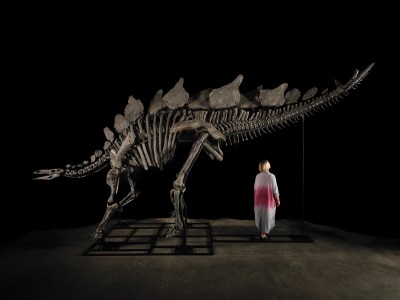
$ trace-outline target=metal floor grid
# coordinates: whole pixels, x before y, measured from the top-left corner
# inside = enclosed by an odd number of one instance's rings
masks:
[[[98,240],[82,254],[86,256],[92,255],[110,255],[114,256],[123,255],[181,255],[185,254],[196,255],[214,255],[213,249],[211,228],[209,223],[190,223],[186,230],[186,234],[179,232],[174,237],[168,238],[163,237],[163,233],[169,228],[173,227],[173,223],[140,223],[120,222],[111,227],[109,231],[105,233],[103,238]]]
[[[215,226],[213,229],[210,224],[205,222],[189,222],[186,231],[178,232],[175,237],[167,238],[163,237],[163,233],[174,225],[174,223],[145,223],[119,222],[114,225],[104,234],[103,238],[98,240],[87,249],[83,254],[85,256],[106,256],[159,255],[214,255],[214,243],[311,243],[314,241],[309,236],[302,234],[280,234],[270,235],[270,240],[262,240],[256,232],[243,228],[221,227]],[[231,234],[236,231],[237,233]]]

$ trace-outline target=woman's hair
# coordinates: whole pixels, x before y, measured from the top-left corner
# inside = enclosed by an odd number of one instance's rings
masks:
[[[268,160],[262,160],[259,164],[259,171],[261,172],[266,171],[266,165],[268,162]]]

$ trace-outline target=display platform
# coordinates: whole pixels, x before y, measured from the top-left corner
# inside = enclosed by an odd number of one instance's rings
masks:
[[[83,254],[86,256],[96,256],[151,255],[214,255],[214,243],[312,243],[313,239],[307,235],[301,234],[271,234],[269,240],[262,240],[255,231],[244,228],[238,228],[234,226],[216,226],[212,227],[209,222],[189,222],[186,229],[178,232],[175,236],[168,238],[164,237],[164,233],[169,229],[173,227],[174,223],[163,222],[157,223],[140,223],[129,221],[121,221],[114,225],[106,232],[102,238],[95,241]]]

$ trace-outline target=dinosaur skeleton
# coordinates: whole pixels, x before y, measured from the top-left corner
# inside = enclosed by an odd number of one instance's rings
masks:
[[[300,120],[305,116],[335,103],[353,89],[367,76],[375,63],[372,63],[362,71],[355,70],[351,78],[344,85],[335,79],[336,88],[331,91],[325,89],[316,97],[318,89],[314,87],[305,92],[301,98],[301,91],[295,88],[286,91],[289,84],[284,83],[273,89],[265,89],[261,86],[246,94],[240,94],[239,87],[244,77],[240,75],[232,82],[217,89],[206,89],[191,97],[183,87],[182,77],[171,90],[163,96],[163,91],[159,90],[150,103],[147,114],[144,114],[144,107],[141,101],[130,96],[123,114],[115,115],[114,132],[107,127],[103,129],[106,139],[103,150],[96,150],[89,160],[77,165],[68,165],[62,169],[44,169],[35,171],[34,175],[43,175],[34,179],[49,180],[59,177],[81,178],[97,172],[109,166],[106,181],[111,190],[104,216],[92,237],[101,238],[111,217],[129,203],[137,198],[139,194],[135,188],[134,174],[135,168],[158,168],[162,170],[164,165],[173,159],[177,145],[181,142],[192,142],[192,147],[187,159],[176,177],[170,195],[174,208],[174,226],[165,233],[166,237],[174,236],[178,230],[183,230],[186,223],[184,214],[185,204],[183,197],[187,177],[200,152],[204,151],[212,159],[223,161],[222,145],[229,145],[257,137]],[[126,176],[129,182],[130,192],[120,201],[115,200],[120,176]]]

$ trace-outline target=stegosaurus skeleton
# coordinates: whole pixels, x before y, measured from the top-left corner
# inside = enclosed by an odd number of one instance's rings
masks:
[[[106,127],[104,133],[107,139],[102,150],[96,150],[89,160],[75,166],[67,165],[65,169],[48,169],[38,170],[33,173],[42,176],[33,179],[49,180],[62,176],[74,178],[81,178],[97,172],[110,165],[106,181],[111,189],[105,214],[92,237],[95,238],[102,237],[108,222],[115,212],[139,196],[135,188],[134,169],[140,166],[146,170],[152,167],[160,169],[173,158],[178,142],[189,141],[193,143],[188,157],[177,176],[170,194],[175,216],[174,226],[167,231],[165,237],[173,236],[177,230],[182,230],[186,224],[184,213],[185,205],[183,197],[186,179],[199,153],[203,150],[213,159],[223,161],[223,154],[220,147],[222,142],[228,145],[259,136],[275,128],[296,122],[306,115],[337,102],[364,79],[373,67],[373,62],[360,73],[357,69],[345,85],[335,80],[336,87],[333,91],[324,90],[317,96],[317,88],[311,88],[300,98],[301,92],[296,88],[286,91],[288,84],[284,83],[271,90],[260,87],[247,94],[241,94],[238,89],[244,77],[240,74],[233,82],[217,89],[206,89],[191,98],[184,88],[182,77],[171,90],[162,97],[163,91],[159,90],[150,103],[148,113],[144,116],[144,106],[140,100],[130,97],[124,111],[124,115],[116,114],[114,125],[115,133]],[[115,198],[121,174],[127,176],[131,192],[119,202]]]

